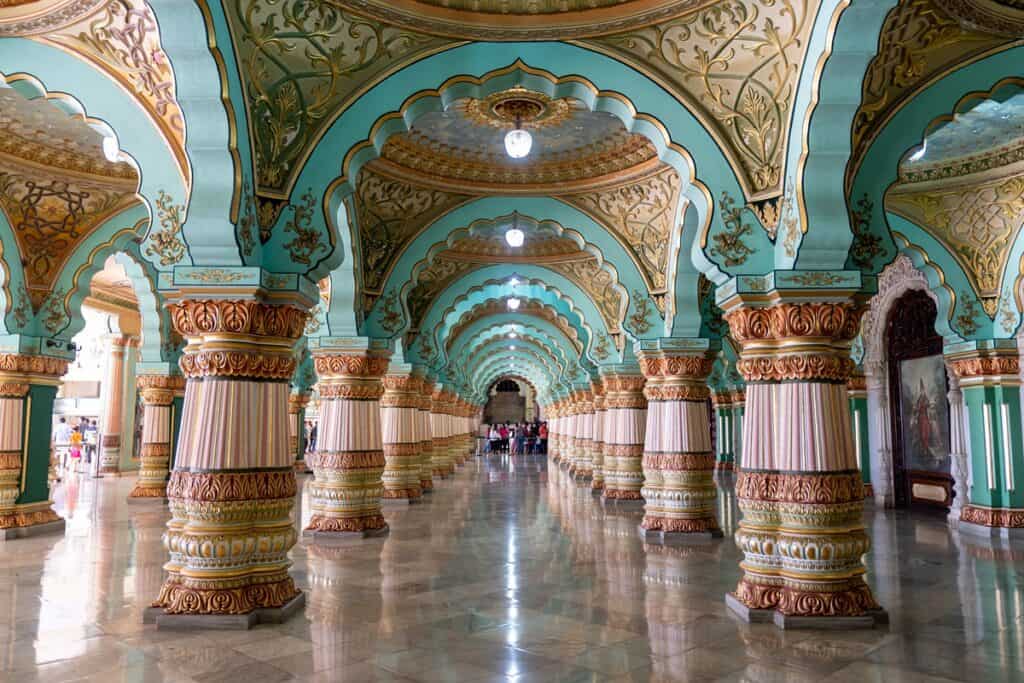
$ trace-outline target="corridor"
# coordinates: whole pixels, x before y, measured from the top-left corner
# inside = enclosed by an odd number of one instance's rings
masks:
[[[385,504],[390,536],[342,546],[318,546],[302,540],[292,551],[294,581],[308,596],[304,612],[280,626],[261,626],[249,631],[162,632],[142,624],[142,611],[159,591],[166,554],[160,540],[168,513],[160,503],[126,504],[131,477],[67,482],[55,491],[56,510],[68,519],[66,534],[0,543],[0,673],[2,681],[101,681],[111,683],[174,681],[270,683],[280,681],[784,681],[788,682],[1019,681],[1024,656],[1024,576],[1014,568],[1024,551],[970,544],[938,519],[893,512],[866,515],[875,548],[867,558],[868,580],[894,620],[889,628],[854,632],[790,631],[739,622],[726,608],[722,595],[737,585],[740,557],[732,538],[737,516],[729,477],[719,480],[720,521],[726,538],[706,545],[646,546],[635,532],[643,511],[604,507],[589,489],[539,457],[473,458],[451,478],[440,480],[422,505]],[[303,485],[296,524],[304,525],[311,514]]]

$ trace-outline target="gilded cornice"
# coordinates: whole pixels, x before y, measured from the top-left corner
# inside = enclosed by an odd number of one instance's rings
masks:
[[[175,80],[170,61],[161,46],[159,30],[153,11],[144,0],[107,0],[74,20],[31,37],[45,44],[53,45],[93,64],[134,96],[160,130],[177,162],[178,170],[188,187],[191,182],[191,170],[185,148],[185,129],[184,118],[176,98]]]
[[[650,75],[693,112],[725,152],[749,202],[768,199],[782,195],[782,170],[796,86],[818,4],[775,0],[722,0],[698,11],[651,26],[581,42],[585,46],[619,59]]]
[[[943,244],[960,265],[989,317],[995,317],[998,308],[1002,281],[1014,241],[1024,221],[1024,175],[1013,175],[1008,177],[984,179],[974,184],[941,185],[922,188],[914,185],[897,185],[886,194],[886,209],[906,218],[928,232]]]
[[[689,13],[712,4],[714,0],[330,0],[333,4],[390,23],[437,35],[460,39],[486,41],[535,41],[564,40],[626,31]]]
[[[1019,138],[999,147],[956,159],[927,164],[916,163],[912,166],[901,165],[899,172],[899,181],[903,183],[919,183],[949,179],[960,179],[965,176],[993,171],[1010,166],[1024,163],[1024,138]]]
[[[300,0],[267,3],[260,0],[232,0],[225,4],[225,13],[233,35],[253,144],[257,196],[284,199],[289,195],[295,179],[322,135],[338,116],[375,83],[408,63],[453,46],[453,42],[356,15],[328,2],[310,4]],[[261,222],[272,221],[277,215],[261,211]]]
[[[0,8],[5,10],[0,16],[0,37],[19,37],[43,34],[58,30],[93,12],[101,5],[110,0],[38,0],[12,3],[6,0],[9,4],[0,3]]]
[[[889,121],[920,89],[942,77],[946,73],[1005,44],[1007,39],[966,28],[938,4],[938,0],[902,0],[887,16],[881,29],[878,52],[869,64],[863,81],[861,103],[852,125],[850,163],[847,168],[846,184],[849,189],[871,143]]]

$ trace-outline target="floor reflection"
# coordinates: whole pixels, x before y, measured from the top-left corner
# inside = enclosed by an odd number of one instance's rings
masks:
[[[727,538],[709,543],[667,547],[645,544],[636,531],[643,512],[603,505],[587,486],[537,457],[493,456],[471,460],[452,478],[440,481],[420,505],[385,505],[391,535],[352,546],[298,545],[293,552],[295,580],[309,597],[304,613],[283,625],[259,627],[250,632],[158,632],[141,624],[142,611],[158,592],[165,555],[159,539],[168,513],[160,503],[127,504],[131,478],[69,479],[54,494],[60,512],[69,516],[66,535],[10,541],[0,547],[0,680],[14,682],[92,680],[116,683],[162,681],[673,681],[1020,681],[1024,662],[1024,546],[991,546],[950,532],[940,519],[899,512],[867,513],[875,545],[867,560],[871,585],[893,620],[889,629],[852,633],[789,631],[740,623],[727,613],[721,597],[738,580],[738,553],[730,537],[738,518],[730,475],[718,477],[720,521]],[[307,515],[307,496],[300,492],[296,525]]]

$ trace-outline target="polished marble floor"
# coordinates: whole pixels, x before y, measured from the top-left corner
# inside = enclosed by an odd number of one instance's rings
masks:
[[[348,547],[319,547],[302,541],[293,551],[295,579],[309,599],[304,612],[283,625],[262,626],[248,632],[159,632],[141,623],[142,610],[158,591],[164,554],[160,541],[166,507],[126,504],[130,479],[69,480],[55,492],[58,510],[69,518],[65,536],[0,541],[0,681],[101,681],[108,683],[175,681],[259,683],[285,681],[785,681],[789,682],[1024,681],[1024,547],[980,545],[951,534],[940,519],[904,513],[868,514],[875,546],[868,558],[871,585],[891,616],[890,628],[863,632],[779,631],[774,626],[742,624],[727,612],[721,596],[736,583],[738,554],[730,535],[737,518],[729,479],[720,481],[720,510],[727,538],[710,544],[667,548],[645,545],[635,532],[641,513],[604,508],[586,489],[538,458],[489,457],[472,460],[419,506],[386,506],[391,536]],[[309,513],[303,496],[299,523]]]

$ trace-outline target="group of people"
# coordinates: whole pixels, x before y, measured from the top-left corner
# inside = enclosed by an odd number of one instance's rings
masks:
[[[53,445],[56,451],[61,471],[81,471],[80,465],[91,463],[95,455],[98,442],[98,427],[97,420],[85,418],[72,418],[75,423],[70,423],[66,417],[60,417],[53,434]]]
[[[481,435],[484,439],[483,449],[485,453],[508,453],[512,455],[537,454],[546,454],[547,447],[548,431],[547,422],[536,422],[529,423],[498,423],[483,426]]]

